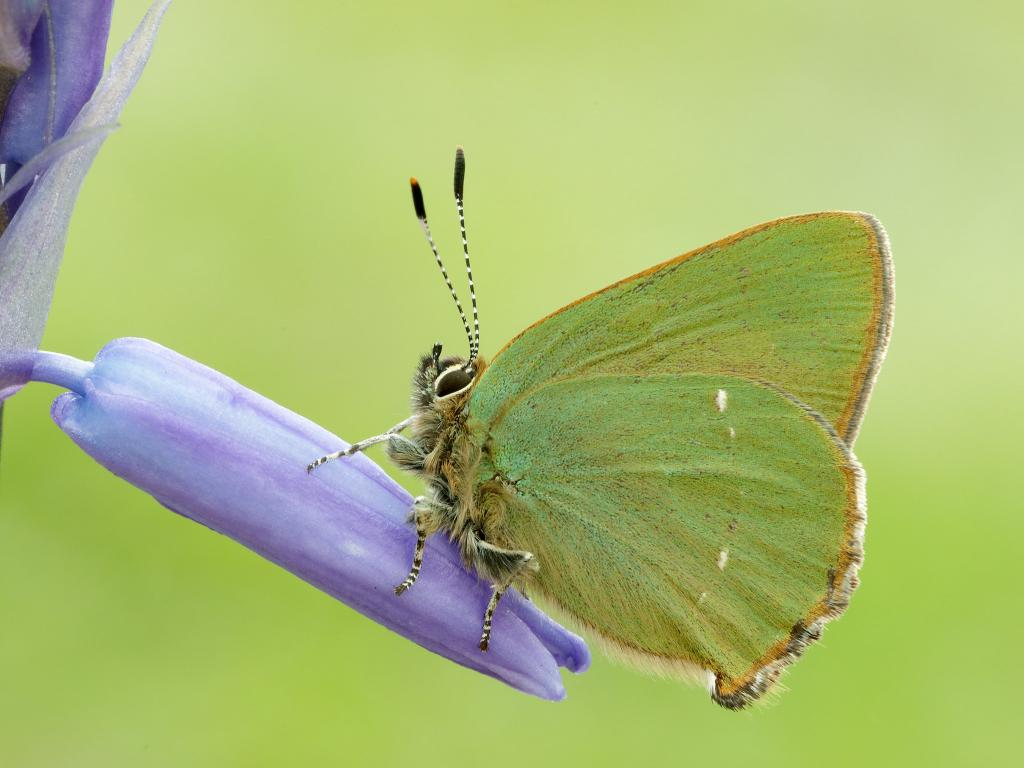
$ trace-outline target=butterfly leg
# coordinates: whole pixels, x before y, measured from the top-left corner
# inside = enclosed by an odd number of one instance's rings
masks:
[[[489,646],[491,633],[491,626],[494,613],[501,598],[507,588],[507,585],[499,587],[495,587],[484,615],[483,629],[479,645],[480,651],[487,651]]]
[[[527,551],[503,549],[481,540],[476,543],[476,553],[475,560],[479,570],[495,579],[494,590],[485,612],[479,647],[481,651],[487,651],[490,643],[493,617],[500,599],[515,579],[527,570],[534,570],[538,567],[534,555]]]
[[[416,499],[410,515],[411,520],[415,525],[417,533],[417,540],[414,552],[412,567],[406,579],[393,589],[396,595],[400,595],[414,585],[418,577],[422,562],[426,539],[428,534],[425,516],[418,507],[426,502],[425,497],[421,496]]]
[[[329,461],[344,457],[353,455],[373,445],[386,441],[411,425],[414,418],[410,417],[389,429],[384,433],[363,440],[349,446],[349,447],[321,457],[310,463],[307,467],[307,473],[311,473],[316,468]]]
[[[386,445],[386,452],[389,458],[393,462],[401,469],[412,472],[421,472],[425,468],[427,452],[421,443],[416,440],[411,439],[399,434],[391,434]]]

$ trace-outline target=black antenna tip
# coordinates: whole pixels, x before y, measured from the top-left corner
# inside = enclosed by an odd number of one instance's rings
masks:
[[[426,221],[426,217],[425,206],[422,192],[416,178],[413,177],[409,179],[412,192],[414,207],[417,216],[420,221]]]
[[[460,199],[463,197],[463,193],[465,174],[465,154],[462,146],[457,146],[456,151],[454,177],[454,188],[455,196]]]

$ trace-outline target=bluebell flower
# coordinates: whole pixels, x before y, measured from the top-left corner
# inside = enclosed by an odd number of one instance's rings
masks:
[[[25,67],[10,89],[0,128],[0,160],[8,172],[2,199],[7,214],[0,219],[0,226],[7,224],[0,237],[0,355],[8,360],[0,377],[0,401],[11,394],[29,377],[29,356],[41,341],[73,207],[80,187],[104,137],[114,125],[149,56],[159,23],[170,0],[159,0],[153,4],[131,39],[122,47],[106,76],[96,83],[96,68],[102,66],[109,23],[109,0],[49,0],[42,4],[32,0],[0,0],[0,39],[9,39],[19,47],[27,37],[32,45],[9,55]],[[25,199],[10,198],[13,189]],[[74,72],[80,67],[88,76]]]
[[[110,342],[91,363],[37,349],[53,288],[74,197],[88,167],[144,66],[166,3],[156,3],[61,138],[56,136],[33,157],[18,162],[27,194],[0,240],[0,401],[30,381],[47,382],[68,389],[53,404],[52,417],[64,432],[102,466],[148,493],[167,508],[235,540],[380,623],[432,651],[531,694],[554,701],[565,696],[559,666],[579,673],[589,666],[590,654],[582,640],[550,619],[523,597],[510,592],[495,615],[493,640],[487,654],[478,650],[480,620],[492,589],[464,567],[456,547],[444,537],[434,537],[416,588],[398,598],[392,588],[406,574],[417,537],[405,521],[413,499],[366,456],[359,454],[307,475],[306,464],[325,447],[347,444],[320,427],[213,370],[150,341],[124,338]]]

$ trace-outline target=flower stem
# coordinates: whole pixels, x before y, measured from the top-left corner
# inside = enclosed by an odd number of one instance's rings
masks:
[[[92,361],[83,361],[67,355],[42,351],[37,351],[32,355],[33,366],[30,380],[49,383],[63,387],[84,395],[84,380],[92,370],[94,365]]]

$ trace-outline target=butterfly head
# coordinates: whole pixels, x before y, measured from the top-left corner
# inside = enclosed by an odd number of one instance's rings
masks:
[[[441,352],[443,346],[436,342],[431,353],[422,357],[413,380],[413,393],[414,405],[427,409],[436,405],[453,403],[460,406],[464,400],[464,396],[470,392],[484,369],[484,361],[479,357],[470,360],[457,356],[442,357]]]

